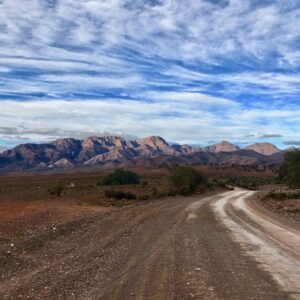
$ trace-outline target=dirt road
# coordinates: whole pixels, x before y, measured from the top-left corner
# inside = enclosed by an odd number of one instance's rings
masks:
[[[249,197],[253,196],[251,192],[236,190],[206,197],[197,196],[184,198],[171,198],[99,214],[47,230],[33,233],[31,237],[16,244],[3,246],[0,255],[0,299],[167,299],[300,299],[300,230],[273,217],[255,205]]]

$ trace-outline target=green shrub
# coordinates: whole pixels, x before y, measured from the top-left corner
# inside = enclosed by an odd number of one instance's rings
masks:
[[[62,182],[58,182],[53,184],[52,185],[48,190],[48,192],[50,195],[61,196],[61,195],[63,192],[65,187],[63,183]]]
[[[147,195],[140,195],[138,198],[138,200],[143,201],[145,201],[149,199],[149,196]]]
[[[6,244],[10,242],[10,240],[6,238],[1,238],[0,236],[0,245]]]
[[[227,180],[225,183],[226,186],[236,186],[247,189],[252,190],[257,190],[259,187],[259,185],[275,183],[273,178],[269,178],[249,177],[241,177],[237,178],[235,177]]]
[[[220,186],[218,187],[226,188],[226,186],[225,182],[219,181],[221,182],[219,182],[215,180],[214,182],[215,186]]]
[[[108,198],[112,198],[116,200],[120,200],[124,199],[131,200],[135,200],[137,199],[136,195],[130,192],[120,191],[122,190],[106,190],[105,192],[105,196]]]
[[[171,185],[171,189],[172,193],[174,193],[182,195],[187,195],[192,193],[196,191],[197,186],[204,184],[206,181],[203,175],[193,168],[194,167],[188,166],[181,166],[177,165],[170,168],[169,169],[170,174],[169,176],[169,180]]]
[[[300,151],[298,150],[299,151],[287,152],[284,157],[285,159],[282,165],[279,170],[279,176],[280,180],[287,184],[289,187],[294,188],[300,188]]]
[[[113,203],[113,206],[120,208],[122,208],[124,205],[124,203],[120,201],[117,201]]]
[[[112,173],[108,175],[103,178],[102,183],[104,185],[123,185],[134,184],[138,184],[140,183],[140,179],[138,175],[134,172],[126,170],[121,169],[117,169]]]
[[[291,199],[300,199],[300,193],[285,193],[281,192],[279,193],[271,192],[264,198],[268,199],[272,199],[278,201],[286,200]]]
[[[158,193],[157,187],[152,187],[152,193],[153,197],[156,197]]]
[[[172,197],[176,196],[176,191],[175,191],[171,189],[167,194],[168,197]]]

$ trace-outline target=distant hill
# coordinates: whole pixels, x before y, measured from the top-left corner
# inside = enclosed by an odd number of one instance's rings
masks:
[[[252,145],[242,149],[226,141],[206,147],[172,144],[167,143],[164,139],[158,136],[152,136],[137,140],[129,140],[115,136],[106,136],[102,137],[92,136],[85,139],[81,140],[71,138],[59,139],[50,143],[38,144],[23,144],[9,150],[0,153],[0,171],[4,172],[9,171],[56,169],[65,169],[77,167],[92,167],[96,166],[105,168],[135,166],[155,166],[168,165],[177,163],[204,164],[241,165],[264,166],[277,165],[281,163],[283,158],[283,152],[270,143],[260,143]]]
[[[235,145],[230,143],[226,141],[221,141],[223,142],[219,143],[203,148],[205,149],[202,150],[214,153],[225,152],[231,152],[238,151],[240,148]]]
[[[265,142],[263,143],[256,143],[251,145],[247,147],[246,148],[246,149],[255,151],[256,152],[265,155],[272,155],[281,151],[281,150],[276,147],[275,145]]]

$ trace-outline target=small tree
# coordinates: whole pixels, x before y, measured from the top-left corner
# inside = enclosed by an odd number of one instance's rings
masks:
[[[205,179],[203,175],[192,167],[187,165],[183,166],[175,165],[177,166],[174,166],[169,169],[170,173],[169,179],[171,186],[172,191],[176,193],[181,195],[185,195],[193,193],[196,189],[198,185],[204,183]]]
[[[134,184],[138,184],[140,183],[140,179],[138,175],[134,172],[121,169],[117,169],[112,173],[108,175],[103,178],[102,183],[104,185],[123,185]]]
[[[287,152],[284,157],[285,159],[279,170],[279,176],[280,180],[287,184],[289,187],[294,188],[300,188],[300,151],[295,151],[291,152]]]

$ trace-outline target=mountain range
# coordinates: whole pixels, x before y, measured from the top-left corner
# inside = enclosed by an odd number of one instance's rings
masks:
[[[167,165],[179,163],[196,164],[212,164],[231,165],[272,166],[282,163],[284,151],[269,143],[257,143],[244,148],[241,148],[226,141],[205,147],[173,144],[167,142],[162,138],[158,136],[152,136],[136,140],[130,140],[115,136],[92,136],[82,140],[71,138],[67,138],[59,139],[49,143],[37,144],[22,144],[14,148],[0,153],[0,172],[27,170],[62,169],[82,167],[99,167],[108,168],[117,167],[140,166],[146,167]]]

